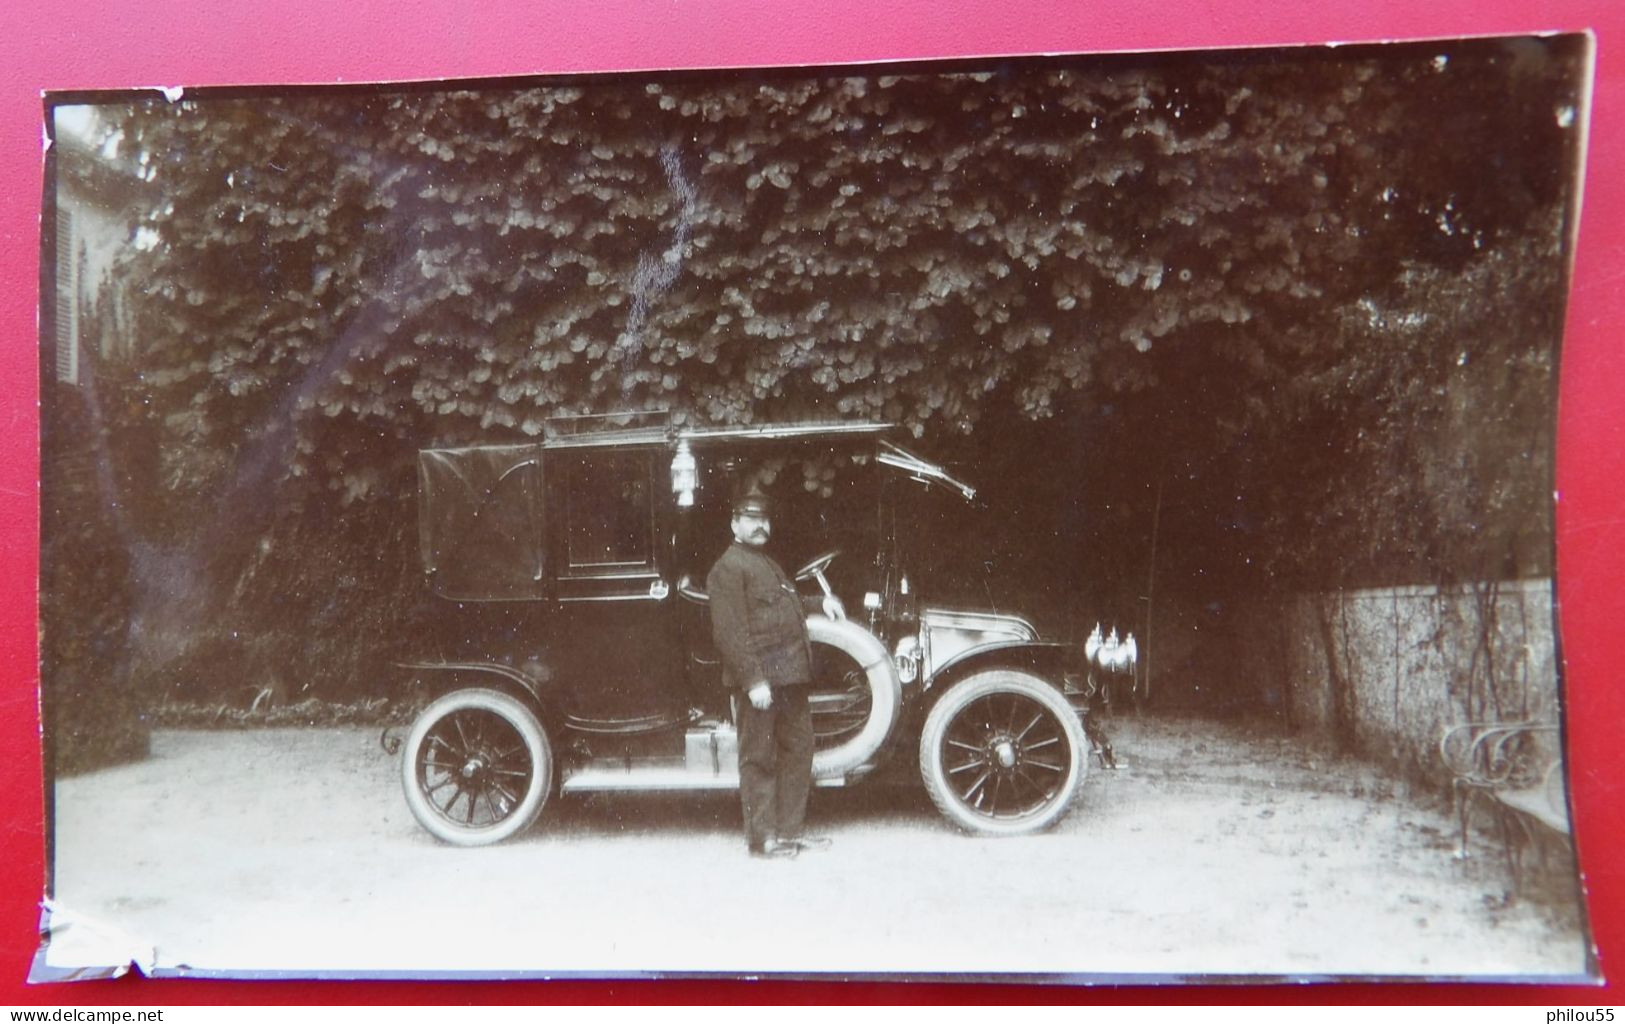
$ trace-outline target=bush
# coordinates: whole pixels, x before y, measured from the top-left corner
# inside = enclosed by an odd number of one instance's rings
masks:
[[[46,445],[42,466],[41,633],[41,671],[47,769],[55,775],[84,771],[147,756],[149,731],[130,684],[131,585],[130,552],[119,526],[119,503],[111,499],[92,455],[95,445]],[[86,437],[97,428],[91,413],[94,393],[88,384],[83,390],[62,385],[42,425],[46,434]]]

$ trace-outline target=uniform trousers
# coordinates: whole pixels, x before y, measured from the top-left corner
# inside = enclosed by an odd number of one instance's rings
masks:
[[[793,839],[802,832],[811,780],[814,740],[806,686],[794,686],[772,689],[772,704],[767,710],[756,709],[743,694],[740,699],[738,726],[741,801],[747,841],[754,850],[773,838]]]

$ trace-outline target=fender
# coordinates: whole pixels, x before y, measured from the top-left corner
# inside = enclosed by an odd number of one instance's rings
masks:
[[[984,670],[1011,669],[1028,672],[1052,686],[1058,692],[1064,692],[1064,678],[1070,664],[1082,657],[1075,645],[1052,641],[1009,641],[983,645],[961,653],[939,668],[925,683],[924,698],[909,706],[907,718],[908,735],[917,737],[926,716],[944,694],[959,680]]]
[[[544,695],[544,687],[547,680],[503,664],[479,662],[415,661],[396,663],[397,667],[423,673],[434,673],[435,679],[426,681],[431,690],[438,693],[457,688],[460,679],[474,677],[478,685],[508,693],[526,703],[543,716],[544,722],[553,719],[553,708]]]
[[[1055,641],[1006,641],[981,645],[960,653],[938,668],[926,682],[926,690],[935,692],[970,673],[992,668],[1011,668],[1029,671],[1051,683],[1059,691],[1062,687],[1061,682],[1071,663],[1080,660],[1076,646]]]

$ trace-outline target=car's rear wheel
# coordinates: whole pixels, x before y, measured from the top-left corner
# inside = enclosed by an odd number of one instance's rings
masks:
[[[419,823],[437,838],[460,847],[497,843],[531,826],[549,795],[554,763],[550,743],[534,712],[516,698],[494,690],[466,689],[453,692],[431,703],[416,720],[403,747],[402,775],[406,801]]]
[[[920,740],[920,768],[925,787],[933,802],[950,821],[968,832],[991,835],[1024,835],[1048,828],[1061,818],[1076,797],[1087,769],[1086,742],[1081,724],[1061,693],[1038,678],[1015,670],[989,670],[968,677],[953,685],[928,714]]]

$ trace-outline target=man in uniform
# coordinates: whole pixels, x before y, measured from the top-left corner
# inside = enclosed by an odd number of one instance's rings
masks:
[[[810,786],[814,739],[807,694],[812,678],[812,659],[802,600],[786,573],[764,549],[771,535],[770,506],[766,495],[751,490],[733,503],[731,526],[734,540],[706,576],[713,635],[722,664],[724,685],[743,698],[738,702],[739,771],[743,816],[749,852],[756,857],[792,857],[804,850],[827,848],[830,840],[805,836],[802,831]]]

